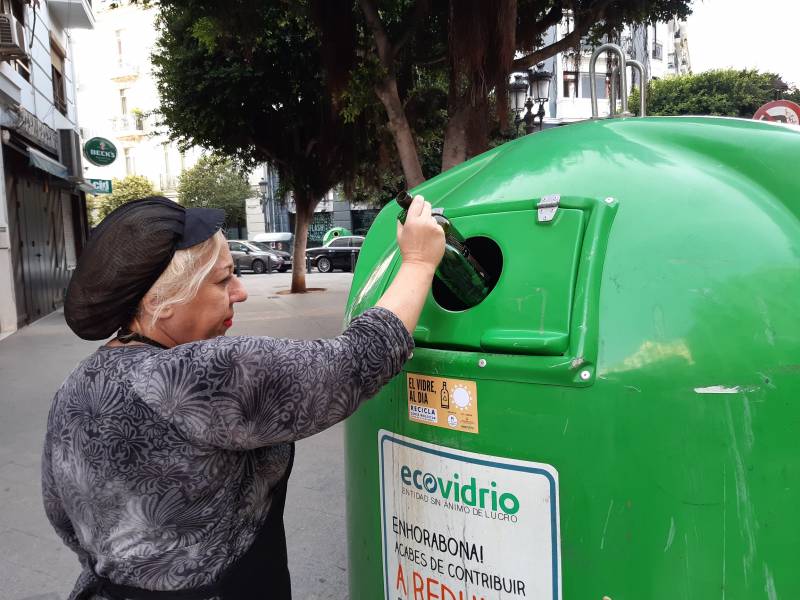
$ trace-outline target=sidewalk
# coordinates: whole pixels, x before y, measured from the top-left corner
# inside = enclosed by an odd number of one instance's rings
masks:
[[[5,600],[63,600],[68,596],[78,572],[77,558],[58,539],[46,519],[41,504],[39,467],[47,415],[53,394],[74,366],[100,344],[80,340],[66,327],[61,310],[0,341],[0,599]],[[346,552],[343,503],[328,504],[330,498],[344,497],[342,426],[337,427],[298,443],[294,469],[289,485],[285,520],[294,596],[300,600],[341,600],[347,597]],[[275,293],[288,288],[291,274],[247,275],[242,277],[249,294],[248,302],[238,306],[231,335],[265,335],[300,338],[334,337],[341,331],[342,317],[352,276],[344,273],[314,274],[307,275],[308,287],[326,287],[325,292],[294,296]]]

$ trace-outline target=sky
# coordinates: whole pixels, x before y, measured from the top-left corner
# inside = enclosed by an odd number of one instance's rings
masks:
[[[800,20],[800,0],[693,0],[693,13],[688,19],[688,40],[692,71],[696,73],[715,68],[750,68],[779,73],[785,82],[800,87],[800,48],[797,43]]]

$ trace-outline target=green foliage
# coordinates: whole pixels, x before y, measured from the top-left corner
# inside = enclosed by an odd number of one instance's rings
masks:
[[[161,0],[159,4],[159,41],[152,60],[160,94],[162,122],[180,143],[205,147],[250,164],[267,161],[278,169],[282,186],[293,191],[296,200],[315,203],[328,190],[340,184],[358,200],[389,199],[405,184],[385,109],[374,92],[388,72],[378,59],[374,40],[359,3],[348,0],[229,0],[221,11],[216,0]],[[576,11],[575,24],[597,26],[602,15],[604,28],[617,28],[624,22],[686,16],[691,0],[644,0],[634,3],[599,0],[507,0],[507,14],[517,14],[516,33],[513,22],[491,37],[492,48],[484,47],[464,25],[497,12],[493,3],[470,2],[462,10],[469,18],[454,22],[453,1],[375,0],[381,22],[392,45],[392,75],[415,140],[423,174],[428,177],[439,173],[446,126],[460,106],[478,106],[469,125],[468,156],[504,141],[494,100],[505,102],[504,91],[495,98],[494,82],[505,81],[514,52],[505,47],[515,38],[518,52],[527,53],[541,47],[541,36],[568,8]],[[455,83],[450,82],[458,58],[451,55],[455,48],[468,48],[469,57]],[[477,28],[488,35],[494,29]]]
[[[357,111],[343,116],[328,88],[320,37],[316,35],[307,0],[289,3],[278,0],[231,0],[221,12],[218,3],[211,0],[161,0],[158,23],[160,35],[153,57],[154,71],[161,99],[162,121],[181,144],[202,146],[250,165],[268,161],[277,168],[283,184],[293,191],[301,204],[311,202],[315,205],[326,192],[337,184],[352,178],[354,170],[373,150],[369,137],[373,131],[362,122]]]
[[[649,115],[714,115],[751,118],[759,106],[775,98],[775,83],[778,77],[771,73],[761,73],[755,70],[737,70],[729,69],[708,71],[702,73],[677,76],[651,81],[648,87],[647,108]],[[629,99],[629,107],[637,115],[639,110],[639,93],[636,89]]]
[[[226,211],[226,226],[237,226],[245,221],[245,201],[254,195],[246,177],[230,158],[208,155],[200,158],[196,165],[181,174],[178,187],[178,202],[186,207],[218,208]]]
[[[117,179],[112,179],[112,194],[87,195],[88,206],[91,224],[95,226],[112,211],[118,207],[128,202],[156,194],[156,190],[149,179],[140,175],[130,175],[121,180]]]
[[[788,92],[784,93],[782,97],[787,100],[800,104],[800,89],[796,88],[791,88]]]

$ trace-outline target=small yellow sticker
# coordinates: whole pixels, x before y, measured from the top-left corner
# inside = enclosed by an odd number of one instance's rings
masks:
[[[478,433],[478,399],[476,382],[467,380],[443,378],[413,373],[407,373],[408,416],[411,421],[470,433]]]

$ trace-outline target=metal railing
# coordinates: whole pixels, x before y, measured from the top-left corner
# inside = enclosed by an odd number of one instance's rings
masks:
[[[594,83],[596,75],[596,62],[601,53],[608,52],[618,55],[621,84],[621,89],[627,90],[627,70],[626,66],[627,62],[625,54],[620,47],[615,44],[606,43],[600,46],[594,51],[590,60],[590,80]],[[592,119],[599,118],[598,111],[598,103],[596,86],[592,84],[591,89]],[[626,94],[622,94],[622,109],[621,116],[632,116],[628,111]],[[612,95],[616,78],[612,75]],[[610,105],[614,106],[613,101]]]
[[[653,47],[652,58],[658,60],[663,60],[663,45],[660,43],[655,43]]]
[[[619,65],[614,67],[611,77],[611,91],[609,101],[611,118],[616,116],[616,107],[618,96],[621,101],[621,111],[620,116],[626,117],[633,116],[628,110],[627,100],[628,92],[627,67],[629,66],[638,71],[640,82],[640,116],[646,116],[646,97],[647,71],[644,65],[638,61],[626,58],[624,53],[620,47],[614,44],[604,44],[596,49],[592,56],[590,64],[590,79],[593,83],[595,79],[597,57],[604,52],[610,52],[616,54],[619,59]],[[592,85],[591,89],[592,119],[599,118],[596,86]]]
[[[129,131],[144,132],[145,118],[140,115],[124,115],[120,117],[116,117],[112,119],[112,128],[114,131],[123,132]]]

